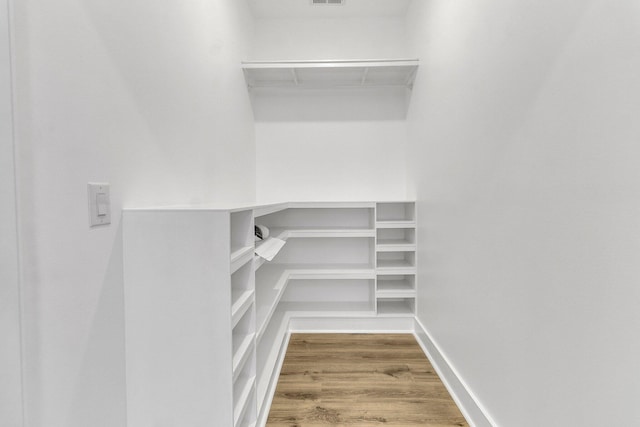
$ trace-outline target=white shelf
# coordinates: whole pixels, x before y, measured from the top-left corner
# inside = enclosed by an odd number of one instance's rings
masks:
[[[416,222],[412,220],[386,220],[384,221],[376,221],[376,228],[416,228]]]
[[[415,266],[408,261],[404,259],[395,259],[393,260],[378,260],[377,265],[377,271],[379,275],[381,271],[382,272],[387,272],[395,274],[411,274],[415,273]],[[405,271],[409,271],[409,273],[402,273]]]
[[[378,239],[376,245],[376,250],[382,252],[392,252],[396,251],[400,252],[407,251],[416,251],[416,243],[403,239]]]
[[[250,401],[251,393],[254,387],[255,377],[245,377],[245,384],[238,384],[243,386],[238,396],[237,394],[237,399],[234,399],[234,425],[237,426],[239,422],[248,408],[248,402]]]
[[[258,405],[258,410],[260,410],[264,402],[270,386],[272,375],[278,361],[279,356],[282,349],[288,326],[288,317],[285,311],[278,309],[274,314],[264,335],[262,340],[258,342],[257,353],[257,376],[256,381]]]
[[[375,279],[375,271],[373,265],[369,264],[284,264],[289,272],[289,279]]]
[[[375,237],[375,229],[371,228],[336,227],[297,227],[293,229],[272,229],[272,233],[277,233],[282,236],[283,240],[290,238],[320,238],[343,237],[347,238],[354,237]]]
[[[251,305],[253,301],[252,298],[254,294],[254,290],[240,290],[232,289],[232,295],[233,301],[231,310],[232,318],[232,328],[236,325]]]
[[[233,343],[233,364],[234,370],[240,363],[244,357],[246,352],[250,349],[254,339],[255,335],[254,333],[250,333],[245,335],[239,336],[234,336]]]
[[[231,266],[231,273],[233,273],[241,267],[252,259],[254,251],[254,246],[243,246],[245,247],[233,248],[231,250],[230,260]]]
[[[253,347],[253,340],[256,334],[249,334],[243,338],[236,349],[234,349],[233,360],[233,378],[235,382],[246,361],[251,352],[251,350]]]
[[[378,299],[391,298],[414,298],[416,295],[416,291],[412,289],[402,289],[394,290],[389,289],[385,290],[379,290],[376,292],[376,296]]]
[[[386,87],[401,87],[412,88],[419,61],[415,59],[401,59],[399,60],[384,60],[324,61],[281,61],[259,62],[243,62],[242,67],[248,88],[281,88],[308,89]]]
[[[260,340],[275,310],[279,300],[286,287],[288,279],[288,273],[283,265],[272,264],[264,266],[258,273],[260,275],[256,279],[256,328],[258,341]]]
[[[292,209],[314,209],[312,208],[321,209],[351,209],[370,208],[374,208],[377,202],[368,202],[364,201],[360,202],[350,202],[346,201],[336,202],[329,202],[323,201],[321,202],[289,202],[288,207]]]

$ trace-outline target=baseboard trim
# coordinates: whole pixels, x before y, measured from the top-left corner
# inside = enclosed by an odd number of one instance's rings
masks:
[[[416,339],[447,389],[458,406],[469,424],[473,427],[493,427],[497,426],[463,380],[436,343],[418,319],[416,317],[414,334]]]

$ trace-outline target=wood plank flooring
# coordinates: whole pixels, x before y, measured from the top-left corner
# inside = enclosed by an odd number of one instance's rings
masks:
[[[414,338],[412,334],[292,334],[268,418],[267,427],[296,427],[330,425],[361,426],[418,426],[436,427],[468,425]]]

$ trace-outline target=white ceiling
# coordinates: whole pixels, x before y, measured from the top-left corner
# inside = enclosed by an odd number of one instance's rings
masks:
[[[343,18],[366,17],[405,17],[411,0],[345,0],[345,5],[312,5],[310,0],[248,0],[255,18]]]

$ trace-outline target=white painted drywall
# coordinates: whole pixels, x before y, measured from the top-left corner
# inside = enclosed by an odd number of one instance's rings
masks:
[[[71,1],[51,2],[35,0],[16,3],[16,109],[23,253],[24,259],[26,396],[29,427],[125,427],[125,407],[121,206],[253,200],[255,192],[255,156],[253,116],[239,63],[245,56],[252,33],[252,18],[244,0],[204,1]],[[111,182],[112,225],[89,229],[86,186],[88,181]]]
[[[13,145],[12,116],[9,20],[7,2],[3,0],[0,4],[0,335],[1,339],[0,350],[0,425],[10,427],[22,427],[22,395],[21,372],[19,276],[17,237],[16,204]]]
[[[344,18],[381,17],[396,17],[405,18],[411,0],[352,0],[346,1],[339,5],[331,4],[313,4],[309,1],[291,0],[248,0],[253,14],[257,18]]]
[[[264,18],[256,19],[255,31],[250,60],[311,60],[366,59],[391,58],[406,58],[407,48],[404,17],[390,17],[372,16],[370,17],[328,18]]]
[[[406,179],[405,158],[405,135],[406,129],[404,121],[372,121],[338,122],[328,121],[304,122],[266,122],[256,123],[257,188],[258,198],[261,202],[284,200],[298,201],[329,200],[345,201],[354,200],[396,200],[405,198]]]
[[[297,200],[371,200],[404,198],[406,185],[405,160],[405,137],[406,95],[404,89],[340,90],[297,91],[254,90],[252,96],[254,115],[256,119],[257,191],[259,201]],[[406,58],[407,48],[404,18],[371,16],[359,18],[333,18],[319,19],[309,18],[257,19],[251,60],[310,60]]]
[[[420,252],[419,318],[498,426],[640,425],[640,343],[637,337],[640,326],[640,120],[640,6],[637,1],[571,0],[561,2],[465,0],[414,1],[407,17],[416,54],[421,60],[408,118],[408,131],[411,192],[419,198]]]

